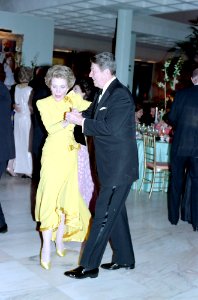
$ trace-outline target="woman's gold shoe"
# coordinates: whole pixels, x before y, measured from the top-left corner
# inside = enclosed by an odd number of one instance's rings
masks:
[[[42,258],[40,262],[41,265],[44,269],[49,270],[51,267],[51,262],[47,262],[49,263],[42,261]]]
[[[63,257],[66,255],[66,249],[65,249],[62,251],[57,249],[56,252],[58,256]]]

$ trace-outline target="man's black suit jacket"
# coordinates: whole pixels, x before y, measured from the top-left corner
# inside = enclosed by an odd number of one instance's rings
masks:
[[[88,136],[93,136],[98,176],[101,185],[108,186],[113,186],[125,184],[130,184],[138,178],[138,156],[135,131],[135,121],[134,114],[135,108],[132,96],[129,90],[116,79],[109,85],[97,106],[96,99],[87,110],[83,112],[83,117],[85,117],[84,128],[84,134]]]
[[[9,91],[5,85],[0,81],[0,162],[4,162],[10,159],[15,158],[15,151],[14,138],[12,125],[11,120],[11,97]]]
[[[196,85],[191,87],[177,92],[174,100],[168,117],[171,125],[172,125],[174,130],[174,134],[173,141],[171,149],[172,155],[189,156],[198,157],[198,85]]]

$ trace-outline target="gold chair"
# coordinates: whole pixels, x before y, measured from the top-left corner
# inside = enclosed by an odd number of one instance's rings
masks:
[[[155,184],[158,184],[159,188],[159,190],[165,191],[166,185],[166,183],[168,183],[170,171],[170,164],[167,162],[158,162],[156,159],[156,137],[152,135],[143,134],[143,138],[144,160],[144,168],[142,181],[139,189],[139,193],[142,190],[143,184],[150,184],[149,198],[150,198]]]

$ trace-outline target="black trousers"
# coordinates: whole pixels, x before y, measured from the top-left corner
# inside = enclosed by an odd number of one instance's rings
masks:
[[[1,205],[1,202],[0,205],[0,227],[2,227],[6,224],[5,219]],[[0,162],[0,179],[3,173],[6,169],[7,163],[7,161],[2,161],[4,162]]]
[[[184,190],[185,192],[186,178],[186,171],[190,179],[191,184],[189,196],[190,198],[189,203],[192,214],[191,215],[191,221],[194,226],[198,226],[198,157],[190,157],[176,156],[172,156],[171,161],[171,177],[169,190],[168,197],[168,218],[171,223],[176,225],[178,223],[180,216],[181,203]]]
[[[99,193],[96,203],[95,215],[91,227],[90,233],[87,241],[80,261],[80,265],[88,269],[98,268],[100,264],[105,250],[108,242],[109,241],[113,252],[112,261],[121,264],[134,264],[135,262],[134,254],[130,232],[125,202],[130,191],[131,185],[121,185],[123,186],[110,187],[106,187],[102,186]]]

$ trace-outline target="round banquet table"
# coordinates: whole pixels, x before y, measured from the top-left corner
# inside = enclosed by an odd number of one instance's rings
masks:
[[[143,175],[144,165],[144,155],[143,140],[141,139],[137,139],[138,154],[139,164],[139,179],[135,182],[133,183],[132,188],[132,189],[136,189],[139,190]],[[170,155],[170,150],[171,144],[166,142],[157,141],[156,144],[156,153],[157,161],[162,162],[169,162]],[[145,191],[149,192],[150,190],[150,183],[144,183],[143,186],[142,190]],[[153,191],[159,191],[162,184],[158,183],[160,184],[155,184],[154,187]]]

